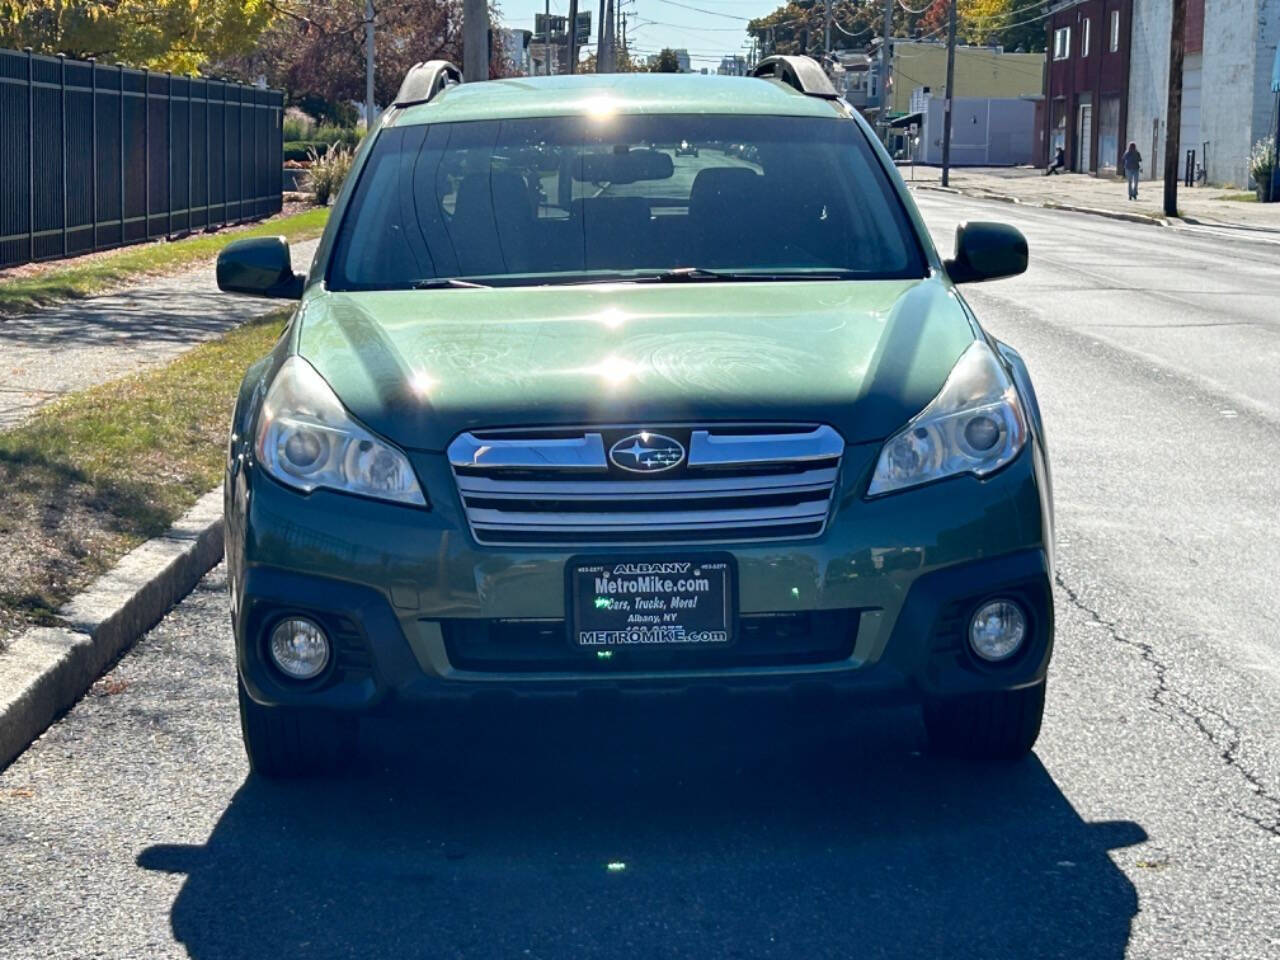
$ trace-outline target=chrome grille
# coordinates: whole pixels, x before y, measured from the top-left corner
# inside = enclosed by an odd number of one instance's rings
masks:
[[[840,435],[829,426],[734,425],[699,428],[657,425],[650,427],[595,427],[570,430],[473,432],[460,435],[449,447],[448,454],[473,537],[482,544],[558,546],[758,541],[817,537],[825,528],[844,446]],[[607,452],[621,438],[649,428],[676,439],[688,452],[684,464],[653,476],[639,475],[611,467]]]

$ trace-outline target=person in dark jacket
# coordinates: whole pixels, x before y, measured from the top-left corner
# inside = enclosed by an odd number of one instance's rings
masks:
[[[1065,169],[1066,161],[1064,148],[1059,145],[1056,150],[1053,162],[1045,171],[1045,176],[1056,174]]]
[[[1135,201],[1138,197],[1138,189],[1141,171],[1142,159],[1135,142],[1131,141],[1122,159],[1122,163],[1128,185],[1128,198]]]

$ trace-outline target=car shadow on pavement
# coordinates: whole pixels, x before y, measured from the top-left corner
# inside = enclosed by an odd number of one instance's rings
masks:
[[[977,767],[927,756],[917,711],[822,701],[713,699],[695,702],[683,697],[631,703],[512,704],[365,724],[366,770],[348,779],[293,783],[246,780],[204,846],[151,846],[137,857],[141,868],[187,875],[172,910],[172,931],[196,960],[248,957],[986,957],[1122,957],[1137,906],[1136,891],[1107,853],[1147,838],[1133,822],[1085,823],[1034,756],[1009,768]]]

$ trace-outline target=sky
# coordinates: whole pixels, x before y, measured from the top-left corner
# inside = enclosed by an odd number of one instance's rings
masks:
[[[622,10],[627,19],[627,39],[633,54],[641,56],[658,52],[662,47],[684,48],[689,51],[694,69],[718,67],[722,56],[747,51],[743,43],[749,39],[745,29],[748,20],[768,14],[780,5],[779,0],[625,0]],[[545,0],[499,0],[503,21],[508,28],[532,30],[534,14],[544,12]],[[592,11],[592,39],[594,44],[600,0],[579,0],[579,9]],[[568,15],[568,0],[549,0],[552,14]]]

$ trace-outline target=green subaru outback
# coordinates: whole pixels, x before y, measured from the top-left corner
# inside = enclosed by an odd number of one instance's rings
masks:
[[[1019,354],[985,333],[955,285],[1023,271],[1027,245],[1017,230],[985,222],[960,227],[953,259],[941,260],[904,186],[873,132],[805,58],[770,58],[753,77],[594,75],[466,83],[444,63],[419,65],[359,152],[307,275],[294,275],[283,240],[255,238],[228,246],[217,267],[222,289],[301,300],[275,350],[247,372],[233,417],[226,483],[226,542],[244,737],[253,769],[270,776],[318,771],[349,755],[361,715],[474,694],[567,695],[603,688],[621,692],[824,688],[919,701],[933,747],[982,758],[1014,759],[1030,749],[1039,733],[1053,633],[1050,477],[1036,397]]]

